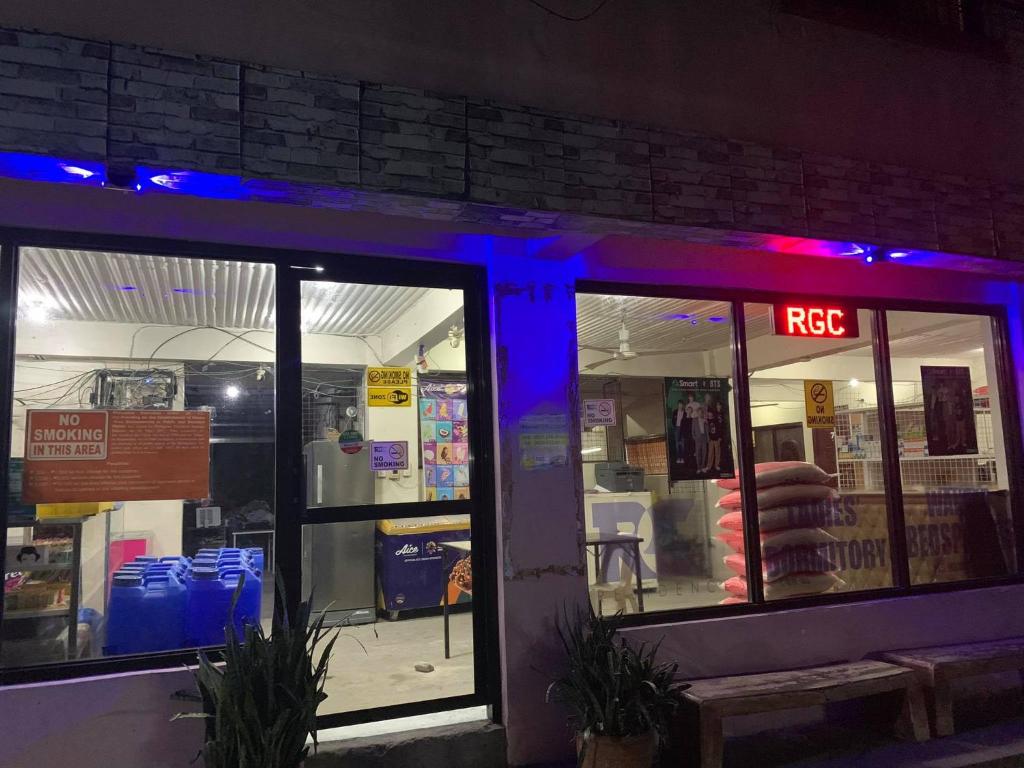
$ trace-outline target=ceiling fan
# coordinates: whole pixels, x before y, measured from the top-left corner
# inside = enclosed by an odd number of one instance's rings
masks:
[[[625,312],[623,310],[621,324],[618,330],[618,348],[605,348],[586,345],[580,345],[578,349],[583,350],[601,351],[611,356],[592,362],[583,367],[583,370],[592,370],[615,360],[628,360],[643,356],[652,356],[678,354],[679,350],[655,351],[648,352],[646,351],[638,352],[632,349],[630,342],[630,332],[626,324]]]

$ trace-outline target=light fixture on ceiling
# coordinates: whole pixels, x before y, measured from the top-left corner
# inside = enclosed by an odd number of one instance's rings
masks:
[[[460,329],[458,325],[450,325],[448,332],[448,338],[450,346],[454,349],[458,348],[460,345],[464,335],[464,329]]]
[[[234,384],[229,384],[225,389],[225,396],[229,399],[237,399],[241,393],[240,387]]]
[[[40,325],[46,324],[52,319],[54,311],[58,308],[58,304],[52,297],[40,294],[33,296],[22,296],[19,300],[19,314],[29,323]]]
[[[860,383],[859,379],[855,378],[851,378],[849,381],[849,387],[854,388],[859,387]]]

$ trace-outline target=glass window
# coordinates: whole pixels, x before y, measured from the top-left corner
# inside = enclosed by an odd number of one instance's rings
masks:
[[[321,714],[336,713],[474,694],[473,565],[469,515],[452,515],[309,525],[303,527],[303,594],[313,593],[314,609],[327,611],[328,621],[343,627],[333,651]]]
[[[762,542],[762,572],[766,600],[893,586],[889,535],[889,512],[885,494],[870,311],[842,309],[830,316],[826,307],[804,307],[798,302],[792,305],[745,304],[751,416],[758,495],[757,504]]]
[[[984,316],[923,312],[887,312],[890,347],[911,584],[917,585],[1012,574],[1015,560],[1008,486],[1010,468],[1007,464],[1002,425],[1002,401],[996,376],[991,318]]]
[[[577,305],[583,466],[590,594],[595,608],[605,613],[667,610],[747,601],[734,577],[746,567],[743,555],[735,551],[737,529],[717,527],[719,519],[736,520],[717,504],[731,492],[714,481],[733,483],[736,468],[731,345],[732,325],[728,303],[619,295],[578,294]]]
[[[29,248],[20,250],[10,469],[1,664],[11,666],[170,650],[221,643],[231,592],[242,573],[248,578],[238,618],[270,620],[273,587],[274,499],[274,267],[265,264],[116,253]]]
[[[302,350],[302,413],[308,507],[328,508],[424,501],[469,499],[470,475],[468,396],[462,290],[306,281],[301,286]]]

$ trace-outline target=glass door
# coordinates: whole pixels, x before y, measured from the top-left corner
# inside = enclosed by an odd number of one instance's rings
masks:
[[[296,264],[285,273],[278,322],[291,328],[282,342],[283,415],[284,486],[298,512],[285,535],[299,558],[281,566],[290,591],[312,596],[314,608],[340,629],[321,710],[329,724],[486,703],[495,662],[488,658],[485,637],[490,609],[492,521],[489,396],[482,350],[486,349],[480,275],[475,270],[446,266],[441,271],[415,263],[359,261],[359,265]]]

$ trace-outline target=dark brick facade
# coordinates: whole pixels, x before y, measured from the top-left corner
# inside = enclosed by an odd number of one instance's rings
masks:
[[[111,48],[108,158],[114,164],[152,164],[227,171],[240,170],[239,87],[240,64],[203,57],[114,44]]]
[[[376,83],[361,83],[341,77],[33,32],[0,30],[0,150],[47,154],[73,159],[103,160],[117,166],[150,165],[240,174],[248,178],[309,182],[334,187],[339,202],[353,188],[427,196],[442,208],[449,203],[485,204],[473,215],[482,222],[531,228],[573,226],[566,215],[606,216],[609,231],[638,225],[701,227],[874,243],[892,247],[932,249],[1024,260],[1024,185],[1005,184],[716,137]]]
[[[650,151],[647,130],[612,121],[593,119],[483,101],[471,101],[468,108],[470,199],[480,202],[539,209],[649,219],[651,215]]]
[[[244,109],[241,150],[243,174],[254,176],[290,180],[310,181],[351,186],[359,184],[359,121],[360,87],[359,82],[295,71],[248,65],[243,70],[242,90]]]
[[[466,157],[465,100],[414,89],[366,83],[363,88],[360,123],[361,143],[360,163],[362,184],[371,189],[395,190],[443,196],[462,196],[466,189],[465,171]]]
[[[0,30],[0,146],[9,151],[53,154],[91,160],[105,159],[107,151],[107,76],[111,48],[108,44],[77,40],[61,36],[21,31]]]

